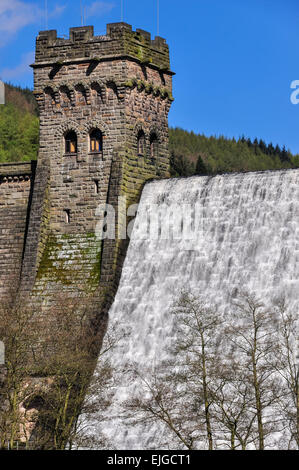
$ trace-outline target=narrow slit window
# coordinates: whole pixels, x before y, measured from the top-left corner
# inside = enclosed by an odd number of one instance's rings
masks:
[[[156,160],[158,158],[159,152],[159,144],[158,139],[156,134],[152,134],[150,140],[150,154],[152,161]]]
[[[75,132],[71,131],[72,132],[67,133],[65,137],[65,153],[68,154],[73,154],[77,153],[77,136]]]
[[[71,210],[68,209],[64,210],[65,219],[65,223],[68,224],[70,223],[70,211]]]
[[[137,149],[138,155],[139,155],[143,156],[145,153],[145,135],[143,131],[140,131],[138,134],[137,145]]]
[[[95,194],[99,194],[99,182],[98,180],[94,180],[94,184]]]
[[[90,133],[90,152],[95,153],[103,152],[102,151],[102,134],[100,130],[96,129]]]

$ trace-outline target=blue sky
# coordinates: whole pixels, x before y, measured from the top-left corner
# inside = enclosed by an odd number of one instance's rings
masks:
[[[290,100],[292,80],[299,80],[298,60],[299,50],[299,0],[159,0],[160,6],[159,35],[166,38],[170,46],[172,68],[177,74],[174,79],[174,103],[171,110],[169,120],[171,126],[177,126],[207,135],[246,136],[262,138],[266,141],[285,145],[295,153],[299,152],[299,105],[293,105]],[[35,37],[39,30],[46,29],[45,0],[0,0],[0,78],[19,85],[32,87],[32,70],[27,66],[34,61]],[[68,34],[68,27],[80,25],[80,0],[48,0],[48,29],[57,29],[60,36]],[[124,21],[151,32],[153,36],[157,34],[157,0],[124,0]],[[98,1],[94,0],[82,0],[86,13],[86,24],[94,24],[96,34],[104,34],[107,23],[120,21],[121,11],[121,0]]]

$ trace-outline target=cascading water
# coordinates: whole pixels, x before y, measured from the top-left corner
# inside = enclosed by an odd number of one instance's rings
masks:
[[[169,357],[169,347],[175,334],[172,317],[169,309],[180,288],[188,288],[194,293],[203,296],[208,304],[217,305],[219,311],[225,316],[232,293],[238,289],[254,292],[265,302],[285,294],[291,309],[298,308],[299,274],[299,170],[286,170],[181,179],[172,179],[148,183],[143,192],[131,238],[117,294],[109,314],[111,328],[115,325],[125,335],[111,352],[110,360],[115,370],[115,386],[111,383],[110,393],[113,402],[104,414],[111,419],[107,422],[99,416],[94,417],[89,423],[95,435],[102,433],[109,439],[115,449],[147,449],[160,448],[161,436],[168,431],[154,423],[129,425],[122,408],[122,402],[138,393],[139,381],[129,370],[136,368],[141,374],[151,366],[157,366]],[[165,439],[171,449],[171,436],[164,435]]]

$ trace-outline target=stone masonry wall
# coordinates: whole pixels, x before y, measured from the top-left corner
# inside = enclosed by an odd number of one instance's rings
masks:
[[[54,306],[60,307],[65,300],[72,299],[77,308],[88,305],[87,309],[97,337],[96,348],[100,348],[109,308],[114,299],[129,241],[128,237],[111,239],[105,238],[106,204],[114,206],[116,217],[115,231],[117,235],[119,226],[125,231],[129,220],[125,216],[129,205],[138,203],[144,183],[153,178],[165,178],[169,176],[168,130],[168,115],[172,100],[172,73],[170,69],[168,46],[163,38],[151,39],[150,34],[142,30],[132,31],[132,27],[124,23],[108,24],[106,36],[93,36],[93,27],[70,28],[70,39],[57,38],[56,31],[39,32],[36,43],[36,56],[34,65],[34,91],[40,111],[40,140],[38,162],[29,164],[0,165],[0,300],[4,300],[12,293],[24,302],[28,299],[42,316]],[[102,147],[100,151],[91,151],[90,134],[95,129],[102,133]],[[67,153],[65,139],[70,132],[76,134],[77,148],[75,152]],[[144,136],[143,150],[138,143],[140,133]],[[103,239],[98,236],[101,222]],[[36,381],[42,385],[43,379],[35,377]],[[121,196],[124,203],[119,207]]]
[[[148,69],[130,61],[127,65],[127,73],[130,78],[125,97],[126,121],[126,143],[125,147],[115,152],[112,164],[110,181],[107,202],[113,206],[117,213],[124,213],[130,205],[138,203],[145,182],[151,179],[168,177],[169,163],[168,136],[168,115],[172,100],[166,99],[161,95],[150,93],[146,84],[151,83],[157,89],[166,84],[171,92],[172,90],[171,76],[164,77],[159,71]],[[130,239],[126,239],[104,240],[103,246],[101,270],[101,280],[99,288],[100,297],[104,299],[103,311],[107,313],[113,301],[119,283],[122,267]],[[157,135],[159,143],[159,157],[154,161],[150,158],[150,137],[153,132]],[[144,155],[138,155],[137,148],[137,135],[140,130],[144,131],[146,147]],[[118,196],[124,197],[126,201],[126,208],[118,207]],[[118,219],[116,225],[116,234],[118,231]],[[128,218],[127,223],[132,219]]]
[[[68,300],[79,310],[83,305],[84,313],[88,313],[94,330],[94,355],[100,348],[107,321],[107,313],[116,293],[129,239],[117,237],[119,226],[125,231],[128,221],[125,214],[130,205],[138,203],[143,186],[149,179],[169,177],[168,128],[168,115],[172,100],[172,73],[170,69],[169,50],[165,40],[159,37],[152,40],[150,34],[142,30],[132,31],[132,27],[124,23],[108,24],[106,36],[93,36],[93,27],[70,28],[70,39],[58,39],[56,31],[39,32],[36,42],[36,55],[34,65],[34,90],[40,113],[40,140],[38,162],[30,164],[0,165],[0,300],[4,302],[11,294],[25,303],[27,299],[43,317],[53,308],[69,305]],[[105,238],[105,206],[108,204],[114,207],[116,216],[115,225],[116,239]],[[96,152],[91,150],[91,133],[94,129],[102,133],[102,148]],[[67,152],[65,138],[71,132],[76,134],[76,152]],[[44,378],[34,376],[36,383],[43,387]],[[41,424],[37,423],[35,432],[43,434]],[[101,222],[103,239],[98,236]],[[138,145],[140,134],[145,145]],[[124,203],[119,207],[121,197]]]
[[[34,180],[35,162],[30,163],[2,164],[0,166],[0,301],[8,299],[11,295],[15,296],[20,278],[25,238],[26,234],[28,214],[30,207],[30,198],[32,185]]]
[[[168,177],[169,156],[168,151],[168,114],[172,101],[172,74],[170,70],[168,46],[163,38],[150,39],[150,34],[141,30],[133,31],[130,25],[118,23],[107,26],[107,36],[93,37],[93,27],[70,28],[70,39],[58,39],[56,31],[41,32],[37,39],[34,73],[35,93],[40,111],[40,149],[22,272],[21,294],[29,294],[46,305],[62,293],[73,296],[94,294],[97,298],[104,298],[106,308],[111,303],[119,278],[128,240],[99,240],[96,234],[96,226],[105,216],[98,211],[99,206],[110,203],[118,210],[118,196],[127,197],[127,206],[138,202],[144,182],[153,178]],[[103,138],[103,149],[96,153],[90,151],[90,132],[94,129],[101,130]],[[70,131],[75,131],[77,138],[77,153],[65,154],[65,135]],[[137,154],[137,137],[141,130],[145,136],[145,150],[142,156]],[[153,160],[150,150],[150,142],[153,135],[158,139],[158,154]]]

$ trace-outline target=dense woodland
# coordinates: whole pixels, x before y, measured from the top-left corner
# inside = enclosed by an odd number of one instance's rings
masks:
[[[183,130],[179,128],[170,128],[171,176],[190,176],[196,174],[214,174],[226,172],[245,171],[252,171],[299,167],[299,155],[294,155],[284,147],[279,146],[272,143],[266,143],[260,139],[252,140],[243,136],[237,139],[229,139],[223,136],[218,137],[214,136],[208,137]],[[0,106],[0,162],[25,161],[37,158],[39,129],[38,109],[32,91],[28,89],[23,89],[6,84],[6,106]]]
[[[170,129],[171,170],[173,176],[190,176],[194,174],[214,174],[228,172],[257,171],[262,170],[290,168],[299,167],[299,155],[294,155],[284,147],[282,148],[271,143],[267,144],[261,139],[257,139],[252,140],[243,136],[238,139],[229,139],[223,136],[218,137],[214,136],[208,137],[183,130],[179,128]]]
[[[26,161],[36,159],[38,150],[39,126],[39,121],[37,113],[37,106],[31,90],[6,85],[6,105],[0,107],[0,163],[7,162]]]

